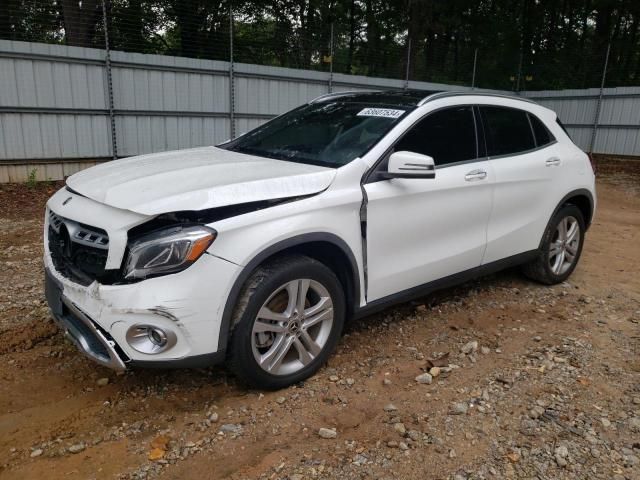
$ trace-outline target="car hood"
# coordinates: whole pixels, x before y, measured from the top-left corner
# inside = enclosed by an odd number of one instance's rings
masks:
[[[312,194],[322,191],[330,185],[336,174],[335,169],[247,155],[213,147],[198,148],[145,155],[104,163],[77,173],[67,179],[67,186],[78,193],[101,203],[147,215],[155,215],[174,211],[199,210],[271,199],[279,199]]]

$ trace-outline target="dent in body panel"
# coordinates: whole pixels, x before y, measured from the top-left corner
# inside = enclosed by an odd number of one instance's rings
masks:
[[[194,149],[146,155],[102,164],[75,174],[66,181],[69,187],[94,200],[117,208],[151,216],[173,211],[200,210],[271,199],[312,194],[326,189],[333,181],[336,175],[336,169],[243,154],[212,147]]]
[[[158,315],[177,323],[179,320],[177,316],[169,310],[171,309],[162,305],[154,307],[148,308],[115,308],[111,311],[115,314],[121,314],[125,315],[130,314],[149,314]]]
[[[152,278],[138,283],[115,285],[102,285],[96,282],[85,287],[74,283],[53,270],[51,262],[45,257],[45,264],[61,286],[63,295],[102,328],[108,332],[133,360],[159,360],[211,353],[217,351],[222,309],[229,285],[238,274],[239,266],[211,255],[206,255],[181,273]],[[150,324],[173,330],[178,336],[178,343],[174,348],[150,358],[128,347],[126,340],[126,331],[135,324]]]
[[[152,218],[151,216],[139,214],[131,211],[119,209],[103,204],[62,188],[51,197],[47,203],[47,207],[59,216],[78,222],[100,228],[106,231],[109,237],[109,247],[105,269],[116,269],[120,268],[126,249],[128,231],[132,228],[145,222]],[[48,217],[45,221],[45,237],[47,239]]]

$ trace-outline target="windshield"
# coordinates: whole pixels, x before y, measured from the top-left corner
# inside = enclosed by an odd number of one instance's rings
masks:
[[[411,108],[403,106],[388,107],[344,102],[323,102],[312,104],[308,104],[291,111],[257,128],[238,138],[219,147],[233,151],[271,158],[331,167],[339,167],[364,154],[376,144]]]

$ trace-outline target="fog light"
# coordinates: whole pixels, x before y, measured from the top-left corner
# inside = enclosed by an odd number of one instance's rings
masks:
[[[159,347],[163,347],[167,344],[167,339],[166,335],[164,331],[158,328],[152,328],[154,327],[148,329],[149,340],[157,346]]]
[[[127,331],[126,338],[129,345],[137,351],[146,354],[158,354],[174,346],[177,341],[175,333],[170,330],[165,330],[159,327],[150,325],[134,325]]]

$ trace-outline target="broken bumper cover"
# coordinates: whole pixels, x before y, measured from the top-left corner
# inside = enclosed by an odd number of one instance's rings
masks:
[[[239,273],[241,267],[225,260],[206,254],[190,267],[182,272],[126,285],[104,285],[94,282],[86,287],[73,282],[56,271],[47,252],[45,252],[46,296],[54,318],[70,339],[87,357],[100,364],[115,370],[123,370],[129,366],[158,367],[190,367],[211,365],[224,359],[226,345],[219,345],[220,330],[222,315],[230,287]],[[173,333],[176,337],[176,342],[172,347],[156,354],[141,353],[127,342],[127,331],[138,325],[154,326]]]
[[[126,365],[130,360],[124,355],[110,335],[102,330],[83,312],[69,300],[62,295],[62,287],[51,274],[49,269],[45,269],[45,294],[54,319],[60,328],[65,332],[65,336],[71,340],[81,352],[93,361],[117,371],[122,371],[126,369]]]

